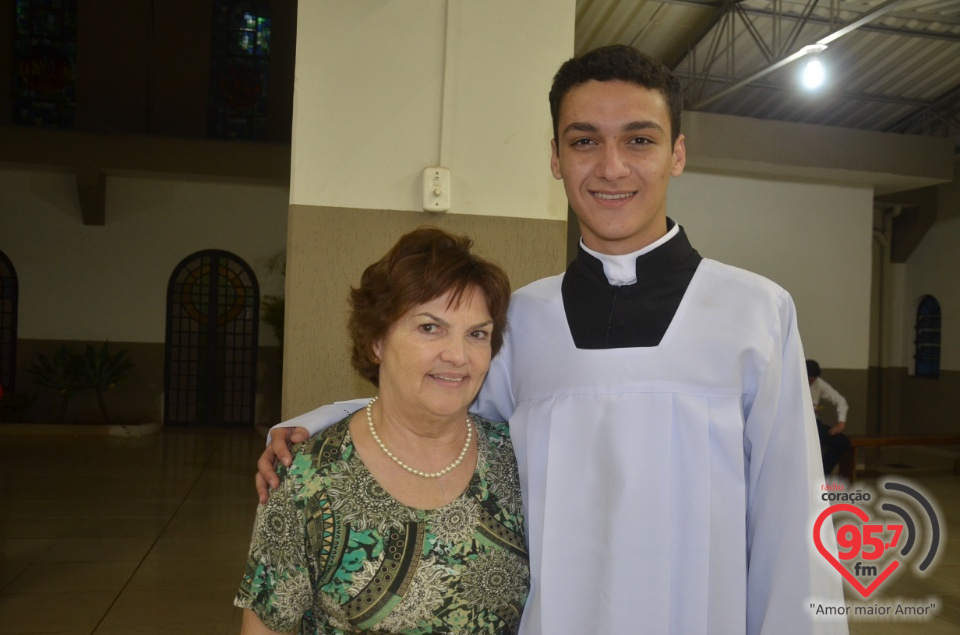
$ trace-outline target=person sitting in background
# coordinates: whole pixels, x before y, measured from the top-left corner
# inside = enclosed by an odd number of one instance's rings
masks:
[[[295,448],[291,466],[278,469],[282,484],[258,510],[245,575],[234,604],[245,609],[242,634],[282,633],[415,633],[438,632],[515,634],[529,589],[529,572],[517,464],[506,424],[489,422],[468,412],[502,343],[510,292],[509,279],[499,267],[470,253],[471,240],[433,228],[421,228],[403,236],[384,257],[364,270],[359,288],[351,289],[349,325],[353,367],[380,391],[365,407]]]
[[[808,358],[806,363],[809,385],[815,413],[819,413],[821,397],[835,405],[837,416],[837,423],[831,427],[823,423],[818,414],[816,420],[819,438],[822,450],[823,466],[825,475],[831,474],[843,455],[851,446],[849,438],[842,433],[845,427],[848,408],[848,404],[845,398],[829,384],[821,378],[821,368],[817,361]]]

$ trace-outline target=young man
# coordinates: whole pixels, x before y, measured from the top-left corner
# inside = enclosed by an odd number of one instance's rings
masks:
[[[822,451],[823,468],[825,475],[830,475],[842,457],[851,446],[849,437],[842,433],[845,427],[848,408],[848,404],[845,398],[835,389],[821,378],[822,371],[818,362],[812,359],[806,361],[807,372],[813,408],[815,413],[819,410],[821,397],[833,404],[836,409],[837,423],[831,426],[826,425],[817,416],[816,421],[819,440]]]
[[[839,577],[814,549],[812,523],[821,509],[822,474],[793,303],[787,292],[762,277],[699,257],[678,225],[666,217],[667,185],[685,169],[685,146],[680,130],[680,85],[666,68],[629,47],[612,45],[568,61],[557,72],[550,95],[554,131],[551,171],[563,183],[583,236],[578,256],[565,274],[535,282],[513,294],[505,345],[493,363],[474,410],[483,416],[509,421],[522,481],[533,584],[520,629],[524,635],[640,633],[707,634],[846,632],[845,622],[816,620],[811,602],[842,603]],[[319,410],[286,423],[317,428],[344,416]],[[272,480],[273,450],[268,448],[260,462],[262,473]],[[275,437],[272,449],[285,456],[285,434]]]

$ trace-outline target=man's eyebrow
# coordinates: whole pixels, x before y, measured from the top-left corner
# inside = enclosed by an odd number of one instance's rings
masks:
[[[665,132],[664,127],[658,122],[651,120],[642,120],[638,121],[633,121],[623,126],[622,130],[628,132],[633,132],[653,129],[661,132]],[[596,125],[586,122],[573,122],[563,129],[563,134],[574,132],[599,133],[599,129]]]
[[[662,125],[655,121],[649,120],[647,121],[633,121],[622,128],[626,131],[639,131],[653,129],[657,130],[661,132],[666,132]]]
[[[563,134],[573,131],[580,132],[595,133],[599,132],[599,128],[592,124],[585,122],[573,122],[563,129]]]

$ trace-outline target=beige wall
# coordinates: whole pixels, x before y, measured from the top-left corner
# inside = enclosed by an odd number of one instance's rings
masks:
[[[701,112],[684,112],[682,128],[687,137],[687,166],[692,169],[734,174],[750,174],[785,181],[800,181],[867,186],[882,194],[941,184],[953,178],[954,143],[948,138],[875,132],[828,126],[757,119]]]
[[[911,435],[957,435],[957,419],[960,406],[960,372],[949,370],[943,371],[938,379],[919,378],[903,373],[902,382],[902,399],[899,423],[897,429],[900,434]]]
[[[889,385],[900,386],[900,401],[890,409],[888,426],[903,434],[955,434],[957,414],[960,410],[960,299],[960,209],[960,184],[955,177],[954,182],[937,187],[937,219],[905,264],[894,266],[897,299],[896,312],[892,321],[890,347],[893,357],[891,367],[882,376],[890,376]],[[941,375],[938,380],[913,377],[914,331],[917,305],[926,293],[935,296],[940,303],[942,315],[941,350]],[[960,177],[960,164],[955,164],[956,175]]]
[[[299,5],[287,273],[283,417],[294,416],[328,401],[370,393],[350,369],[345,330],[346,293],[365,267],[382,255],[402,233],[423,224],[434,224],[474,237],[479,252],[504,265],[515,286],[562,270],[565,262],[566,206],[562,188],[549,171],[550,120],[547,96],[553,73],[573,52],[574,0],[554,0],[461,2],[442,0],[404,2],[320,0]],[[439,215],[422,213],[422,169],[438,165],[451,169],[451,212]]]
[[[452,170],[452,213],[561,220],[567,216],[562,189],[552,178],[548,164],[551,129],[547,99],[552,74],[573,52],[574,0],[486,0],[479,2],[428,0],[408,2],[317,0],[299,4],[291,189],[292,204],[364,209],[422,210],[421,171],[439,164]]]
[[[950,370],[942,371],[939,379],[916,378],[907,367],[893,367],[881,369],[871,368],[871,398],[876,400],[878,410],[879,434],[902,436],[946,435],[957,436],[956,426],[960,388],[960,372]]]
[[[960,183],[955,179],[953,183],[938,187],[938,217],[936,222],[915,250],[904,267],[904,297],[902,319],[903,342],[901,348],[904,367],[911,368],[913,356],[913,331],[917,306],[923,295],[932,294],[937,298],[941,306],[942,316],[942,370],[960,371],[960,274]],[[960,163],[956,170],[960,178]]]

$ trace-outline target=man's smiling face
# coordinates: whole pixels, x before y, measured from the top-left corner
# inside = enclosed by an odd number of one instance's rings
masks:
[[[592,80],[569,89],[559,108],[558,127],[559,140],[552,142],[551,168],[555,178],[562,179],[569,203],[577,216],[584,242],[590,248],[602,253],[623,254],[639,250],[666,234],[666,198],[670,178],[681,174],[685,164],[685,151],[683,135],[671,144],[670,117],[666,101],[661,93],[619,80],[603,81]]]

